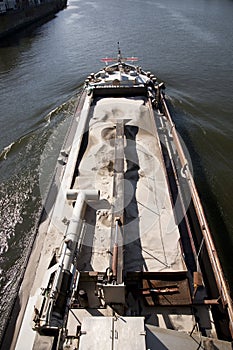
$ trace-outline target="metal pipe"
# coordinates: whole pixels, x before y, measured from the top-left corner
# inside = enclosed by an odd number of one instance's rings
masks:
[[[50,294],[53,299],[56,298],[58,292],[60,291],[63,273],[65,271],[69,272],[71,267],[72,262],[76,251],[76,247],[80,234],[81,234],[83,217],[85,213],[86,205],[87,201],[95,200],[99,200],[99,191],[94,190],[75,191],[71,190],[67,192],[67,198],[72,199],[76,197],[76,201],[73,210],[72,216],[69,223],[66,236],[64,242],[59,262],[59,268],[56,273],[53,286]]]
[[[117,245],[118,241],[118,227],[120,218],[116,218],[115,225],[115,242]]]
[[[113,280],[115,280],[117,279],[117,275],[118,259],[118,232],[119,218],[116,218],[115,225],[115,242],[113,247],[113,251],[112,266]]]
[[[69,224],[65,241],[67,248],[64,255],[63,266],[63,270],[70,271],[71,263],[73,259],[79,237],[81,233],[82,227],[82,222],[86,207],[86,202],[100,199],[99,198],[99,191],[95,190],[87,190],[85,191],[76,191],[77,195],[75,204],[73,210],[72,216]],[[67,194],[68,198],[70,194],[70,190]]]

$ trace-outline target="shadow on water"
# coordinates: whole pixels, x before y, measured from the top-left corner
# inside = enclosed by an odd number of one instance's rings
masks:
[[[26,52],[31,50],[32,45],[36,38],[45,35],[43,31],[39,28],[50,21],[56,17],[54,14],[51,14],[42,19],[39,19],[35,22],[28,25],[20,29],[15,32],[9,33],[7,36],[0,39],[0,73],[3,71],[7,71],[13,67],[16,66],[16,62],[20,59],[22,52]]]
[[[204,210],[218,253],[222,266],[232,294],[233,288],[233,268],[227,260],[232,254],[233,248],[232,243],[232,238],[226,224],[222,213],[218,205],[218,202],[216,197],[212,190],[206,174],[201,156],[197,151],[195,145],[192,140],[191,133],[188,127],[186,117],[182,111],[175,107],[168,101],[168,105],[172,115],[178,131],[180,134],[191,156],[194,173],[194,178],[197,188]]]
[[[36,37],[42,33],[37,29],[43,25],[50,21],[56,17],[57,16],[53,14],[49,14],[45,18],[36,20],[35,22],[28,25],[20,29],[19,29],[15,32],[10,33],[5,37],[2,38],[0,42],[0,48],[14,47],[20,45],[22,40],[27,39],[32,39]]]

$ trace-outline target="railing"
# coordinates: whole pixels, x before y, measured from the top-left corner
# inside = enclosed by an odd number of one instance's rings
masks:
[[[188,162],[183,151],[175,126],[173,122],[169,111],[167,105],[165,98],[164,93],[160,91],[160,98],[164,113],[171,127],[170,132],[173,138],[173,142],[176,147],[178,154],[191,194],[192,199],[198,220],[204,239],[206,248],[208,253],[209,257],[216,281],[216,282],[223,305],[228,309],[229,321],[229,329],[233,338],[233,306],[228,287],[224,277],[222,269],[213,241],[211,234],[198,193],[194,180],[190,171]]]

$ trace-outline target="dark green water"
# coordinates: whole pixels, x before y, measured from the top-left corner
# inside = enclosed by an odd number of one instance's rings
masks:
[[[53,171],[60,145],[64,137],[74,105],[73,98],[79,91],[79,87],[87,75],[101,67],[100,58],[106,56],[116,56],[116,42],[120,41],[123,54],[130,56],[140,56],[139,64],[144,68],[151,71],[166,83],[169,98],[177,128],[190,153],[196,182],[226,275],[232,287],[233,283],[233,269],[231,261],[233,250],[233,98],[233,24],[232,20],[233,0],[120,0],[116,2],[111,0],[86,1],[74,0],[68,2],[68,8],[57,15],[54,19],[0,44],[0,196],[0,303],[2,320],[7,317],[11,297],[16,290],[28,248],[32,242],[35,225],[44,195],[44,189],[48,183]],[[40,183],[40,173],[46,174]]]

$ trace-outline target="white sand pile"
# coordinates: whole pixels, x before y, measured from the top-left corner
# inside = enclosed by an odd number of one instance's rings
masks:
[[[88,246],[89,254],[84,250],[79,268],[103,271],[108,267],[111,229],[111,211],[113,188],[115,129],[116,121],[124,119],[125,123],[125,178],[124,182],[125,194],[124,202],[125,206],[124,239],[125,248],[124,257],[124,270],[131,270],[159,271],[166,270],[183,270],[184,266],[179,243],[179,232],[175,222],[167,187],[167,183],[153,117],[143,99],[117,98],[105,98],[98,101],[95,107],[94,112],[89,124],[88,144],[79,167],[79,175],[74,186],[83,189],[99,189],[101,194],[101,200],[96,212],[92,210],[95,214],[95,220],[89,223],[83,242]],[[91,208],[85,216],[91,215]]]

